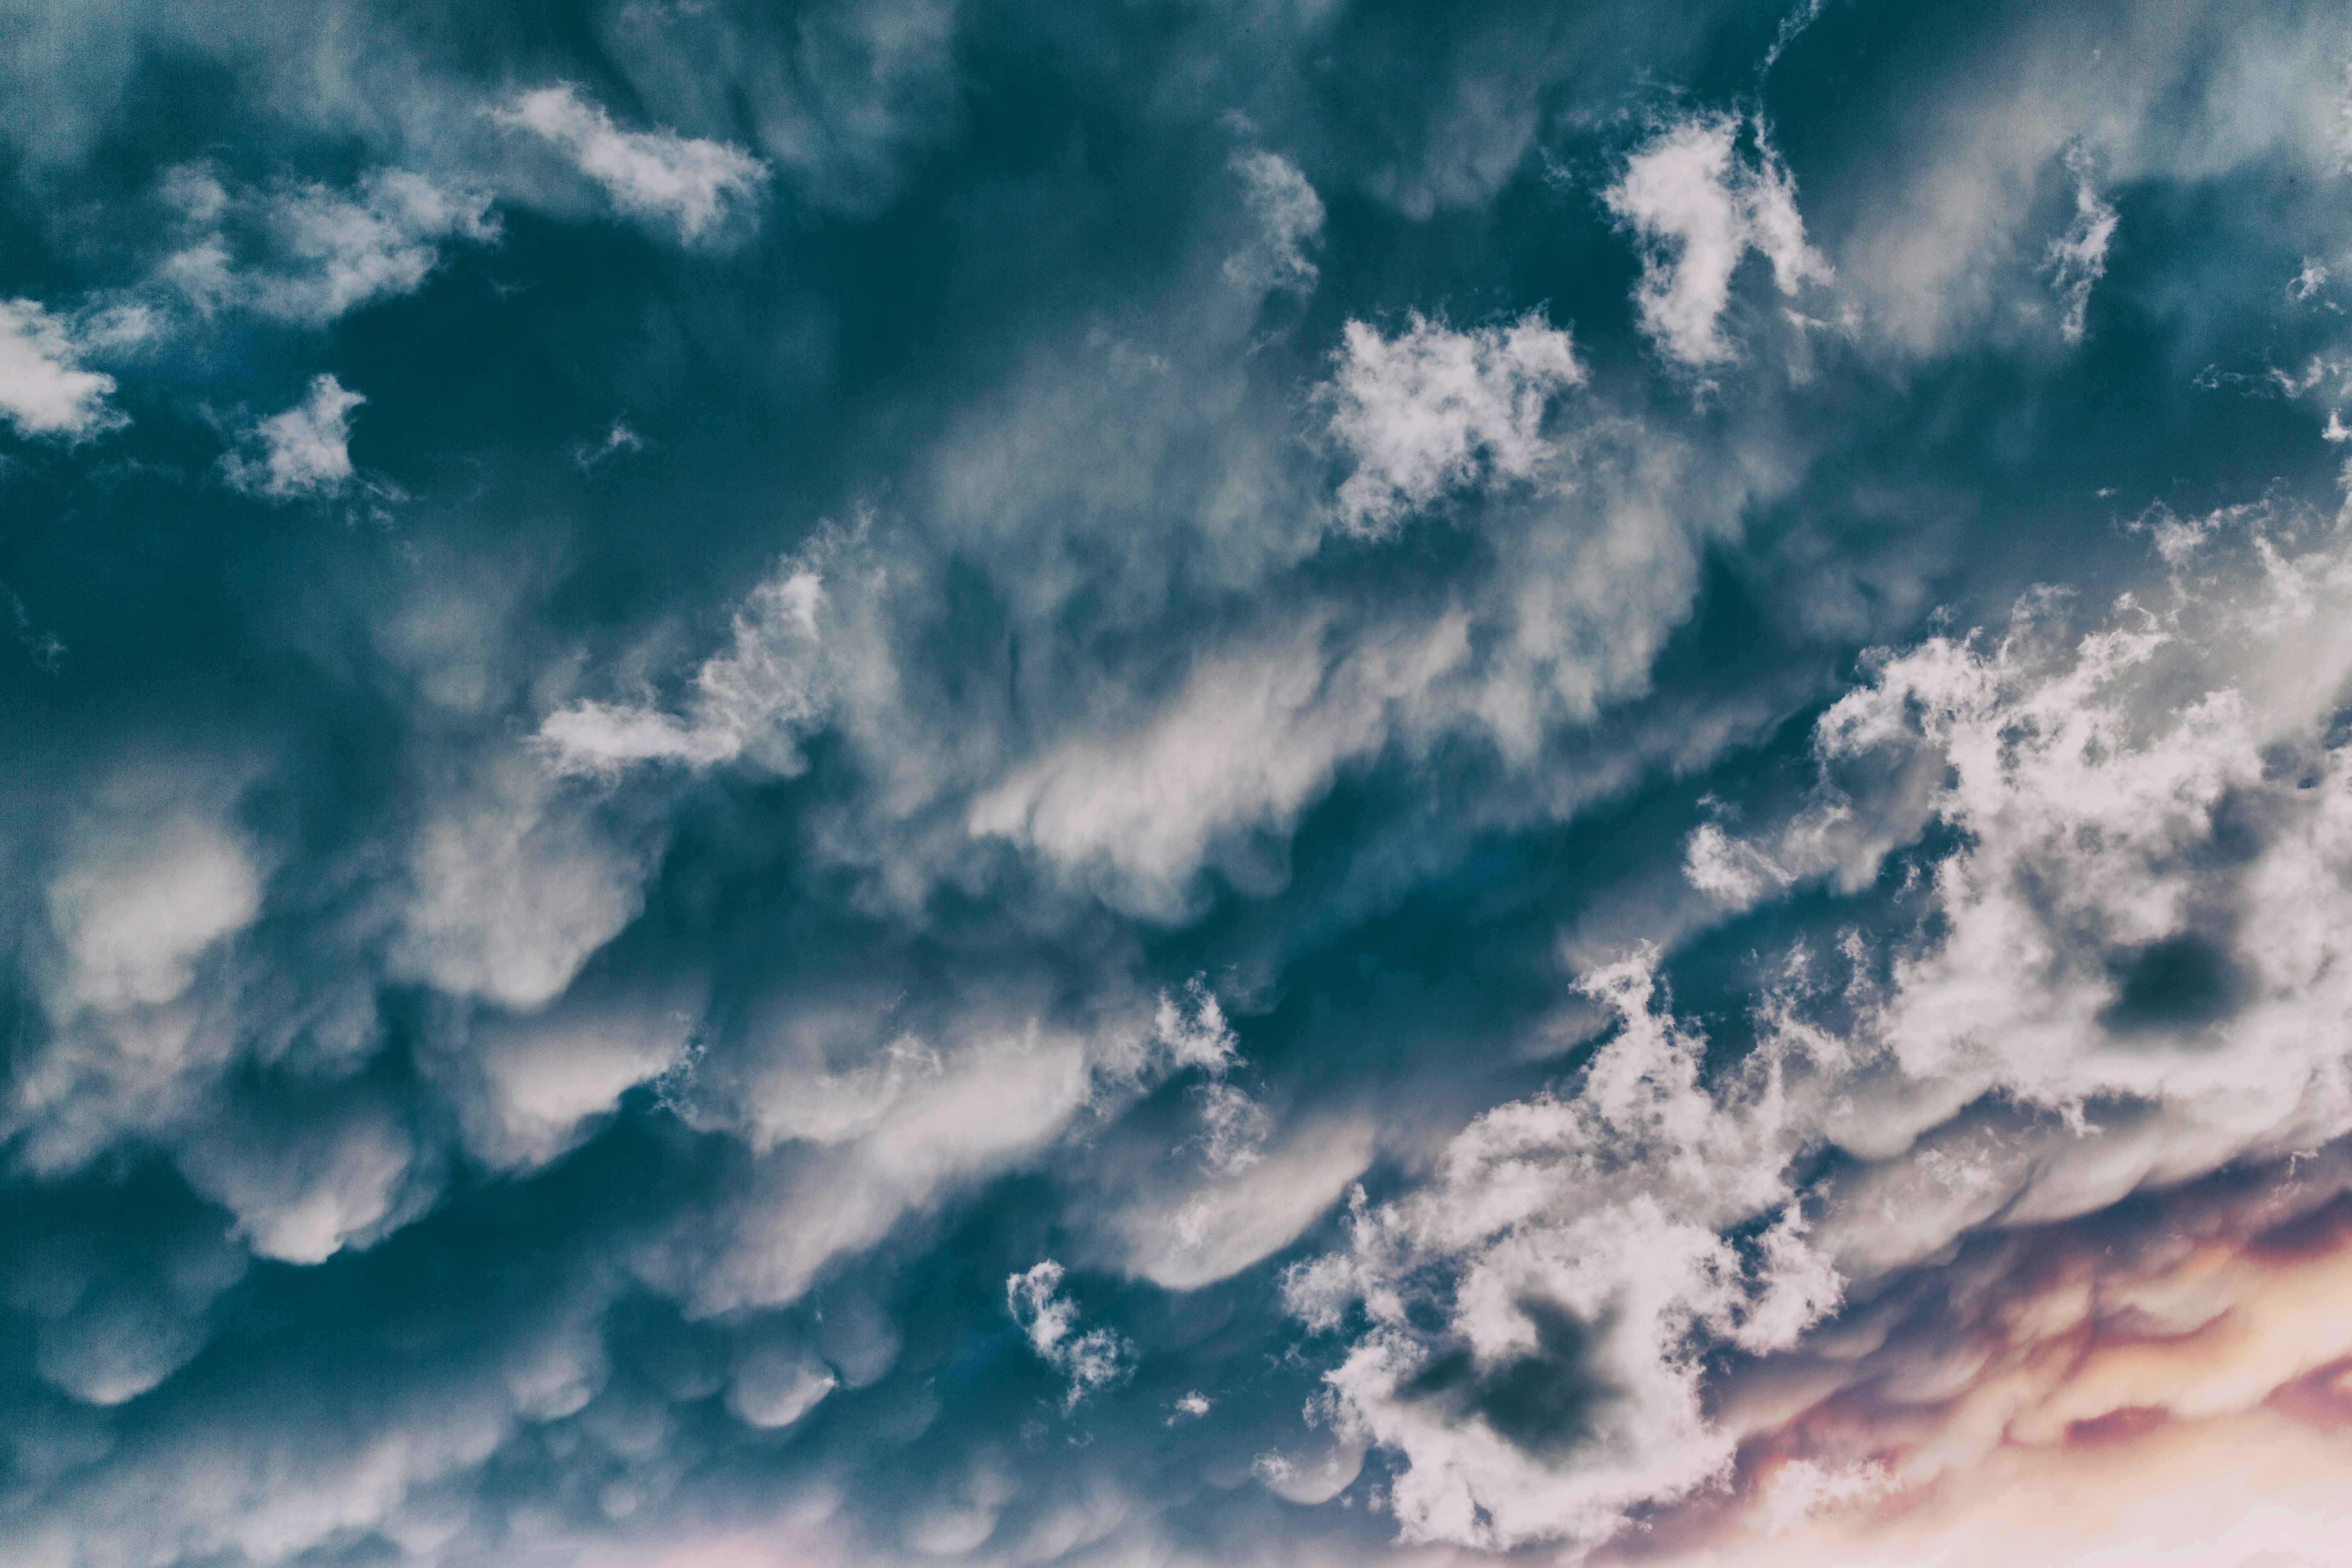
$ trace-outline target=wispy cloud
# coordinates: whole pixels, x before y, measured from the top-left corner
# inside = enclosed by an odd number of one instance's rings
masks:
[[[667,227],[683,246],[713,249],[730,244],[740,227],[753,224],[772,172],[762,161],[734,144],[681,135],[674,131],[631,132],[619,128],[603,107],[583,100],[569,83],[523,92],[511,105],[493,111],[500,124],[537,135],[567,157],[581,173],[604,189],[618,209],[640,221]]]
[[[487,193],[398,169],[372,170],[349,189],[294,181],[259,188],[235,183],[207,163],[192,163],[167,172],[160,196],[182,219],[177,247],[162,264],[157,277],[202,313],[237,309],[310,328],[322,327],[357,309],[417,292],[443,261],[445,246],[495,244],[501,233]]]

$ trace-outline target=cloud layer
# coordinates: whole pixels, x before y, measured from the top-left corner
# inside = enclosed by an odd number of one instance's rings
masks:
[[[2325,5],[2105,5],[2058,14],[1874,5],[1160,6],[696,4],[51,8],[0,33],[0,1560],[44,1568],[1272,1564],[2323,1562],[2340,1551],[2352,1186],[2352,473],[2345,18]]]

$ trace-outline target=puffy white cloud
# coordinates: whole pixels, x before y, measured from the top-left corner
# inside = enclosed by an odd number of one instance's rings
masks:
[[[1230,165],[1242,183],[1245,205],[1260,229],[1256,242],[1227,258],[1224,271],[1235,282],[1255,289],[1284,289],[1303,292],[1313,289],[1319,269],[1307,253],[1320,242],[1326,211],[1319,197],[1297,167],[1278,154],[1263,149],[1236,153]]]
[[[1635,296],[1642,328],[1669,358],[1694,368],[1736,360],[1739,351],[1720,329],[1735,273],[1750,249],[1767,257],[1781,293],[1793,296],[1807,281],[1826,281],[1832,274],[1827,262],[1809,245],[1796,207],[1794,182],[1757,124],[1755,155],[1747,155],[1738,145],[1742,122],[1734,116],[1696,116],[1657,134],[1630,157],[1622,175],[1603,195],[1610,210],[1633,229],[1643,244],[1643,275]]]
[[[1076,1303],[1060,1291],[1066,1270],[1050,1258],[1006,1280],[1007,1306],[1036,1355],[1068,1381],[1065,1407],[1072,1410],[1089,1394],[1109,1386],[1133,1373],[1134,1346],[1109,1328],[1079,1329]]]
[[[416,292],[439,265],[446,243],[493,244],[500,233],[488,194],[399,169],[371,170],[348,192],[314,183],[259,189],[231,184],[209,165],[197,163],[171,170],[162,186],[163,198],[183,217],[179,247],[162,265],[158,277],[205,312],[236,308],[307,327],[320,328],[361,307]]]
[[[901,1035],[861,1065],[838,1071],[799,1052],[744,1068],[739,1102],[689,1096],[684,1112],[697,1125],[739,1129],[762,1158],[754,1180],[709,1243],[674,1248],[679,1291],[710,1312],[796,1301],[835,1259],[872,1247],[908,1214],[925,1212],[977,1180],[1033,1160],[1066,1131],[1112,1078],[1133,1069],[1118,1039],[1092,1040],[1024,1025],[966,1021],[961,1037],[931,1044]]]
[[[683,136],[674,131],[630,132],[618,128],[603,107],[583,101],[569,83],[524,92],[510,107],[495,111],[499,123],[533,132],[562,152],[627,215],[673,228],[680,243],[689,247],[722,245],[740,224],[751,221],[771,174],[764,162],[730,143]]]
[[[2101,197],[2092,181],[2092,163],[2088,150],[2080,146],[2069,150],[2064,164],[2074,178],[2074,216],[2065,234],[2050,244],[2044,262],[2062,309],[2060,332],[2067,344],[2079,344],[2084,337],[2087,307],[2092,289],[2105,273],[2107,249],[2119,221],[2116,209]],[[2323,268],[2317,275],[2321,281],[2326,277]],[[2305,268],[2305,279],[2311,278],[2311,268]]]
[[[695,997],[648,988],[616,999],[600,994],[570,994],[542,1013],[478,1018],[467,1038],[465,1058],[470,1073],[479,1073],[479,1094],[466,1117],[468,1143],[488,1163],[510,1168],[541,1165],[574,1146],[592,1120],[614,1110],[624,1091],[661,1076],[685,1060],[698,1016]]]
[[[1586,374],[1574,355],[1571,336],[1531,312],[1515,321],[1460,331],[1413,314],[1404,331],[1390,339],[1362,321],[1347,322],[1336,373],[1328,389],[1331,433],[1354,459],[1354,470],[1339,489],[1338,507],[1342,526],[1356,533],[1379,535],[1455,490],[1494,481],[1533,481],[1555,452],[1542,432],[1546,415],[1558,395],[1582,383]]]
[[[1738,1079],[1712,1092],[1699,1081],[1704,1038],[1654,1006],[1650,959],[1643,955],[1591,976],[1586,988],[1617,1012],[1620,1032],[1596,1053],[1572,1095],[1511,1103],[1483,1115],[1448,1146],[1432,1183],[1391,1205],[1356,1207],[1349,1249],[1292,1268],[1286,1282],[1290,1305],[1315,1328],[1336,1329],[1360,1306],[1367,1324],[1327,1381],[1342,1426],[1402,1458],[1389,1499],[1405,1536],[1496,1550],[1551,1539],[1592,1545],[1617,1532],[1632,1507],[1684,1498],[1727,1471],[1734,1444],[1704,1413],[1700,1352],[1711,1340],[1760,1352],[1786,1345],[1839,1300],[1839,1280],[1808,1244],[1783,1170],[1801,1134],[1787,1119],[1777,1053],[1752,1057]],[[1776,1215],[1742,1252],[1723,1233]]]
[[[80,368],[81,348],[68,324],[36,300],[0,300],[0,410],[21,437],[79,442],[128,422],[109,402],[116,383],[106,374]]]
[[[232,452],[222,458],[223,475],[233,489],[275,500],[325,500],[345,493],[354,480],[354,471],[348,451],[352,411],[367,401],[362,395],[343,387],[331,373],[314,377],[303,402],[257,422],[247,438],[253,453]]]
[[[2248,1159],[2280,1160],[2352,1131],[2352,995],[2344,980],[2352,926],[2352,763],[2326,725],[2352,670],[2352,560],[2336,536],[2290,554],[2296,520],[2253,513],[2159,531],[2175,600],[2160,615],[2126,599],[2109,626],[2075,639],[2059,634],[2053,596],[2032,597],[2000,644],[1942,637],[1895,656],[1819,721],[1815,753],[1832,784],[1764,850],[1706,829],[1691,841],[1693,879],[1735,903],[1814,878],[1856,881],[1939,820],[1958,841],[1896,907],[1917,928],[1848,936],[1840,965],[1795,952],[1783,987],[1759,1005],[1757,1051],[1702,1086],[1699,1036],[1653,1007],[1643,962],[1601,970],[1589,981],[1621,1016],[1569,1099],[1546,1097],[1490,1110],[1453,1143],[1427,1187],[1355,1218],[1350,1248],[1293,1270],[1289,1299],[1312,1326],[1337,1328],[1360,1305],[1365,1325],[1328,1382],[1351,1428],[1406,1460],[1390,1499],[1407,1536],[1494,1548],[1538,1539],[1605,1540],[1633,1507],[1674,1500],[1729,1473],[1735,1433],[1703,1415],[1697,1354],[1709,1344],[1785,1352],[1841,1294],[1841,1276],[1875,1280],[1936,1255],[1976,1226],[2057,1222]],[[1855,1163],[1802,1195],[1790,1184],[1797,1156],[1827,1144]]]
[[[311,1103],[285,1126],[273,1126],[230,1112],[212,1118],[178,1156],[191,1182],[236,1215],[239,1236],[256,1256],[300,1264],[319,1263],[348,1247],[366,1247],[416,1215],[432,1195],[433,1186],[413,1182],[420,1153],[412,1133],[381,1105]]]
[[[1153,1017],[1153,1040],[1166,1049],[1176,1068],[1201,1068],[1213,1073],[1223,1071],[1234,1060],[1237,1043],[1219,1002],[1202,976],[1195,976],[1186,986],[1181,1002],[1175,994],[1162,992]]]

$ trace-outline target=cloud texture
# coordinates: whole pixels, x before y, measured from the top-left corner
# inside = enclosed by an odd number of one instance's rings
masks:
[[[26,8],[0,42],[0,1560],[49,1568],[1479,1563],[2323,1563],[2339,1560],[2352,1410],[2352,509],[2347,24],[2325,5],[1486,7],[646,4]]]

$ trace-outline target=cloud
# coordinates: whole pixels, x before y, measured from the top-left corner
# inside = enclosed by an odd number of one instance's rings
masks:
[[[78,443],[127,424],[127,418],[107,402],[117,388],[112,376],[79,367],[82,352],[69,325],[36,300],[0,300],[0,410],[20,437]]]
[[[2146,1215],[2044,1228],[1970,1248],[1942,1268],[1903,1278],[1843,1336],[1730,1379],[1722,1408],[1744,1441],[1731,1504],[1694,1535],[1642,1557],[1653,1562],[1965,1562],[1991,1540],[2022,1562],[2232,1561],[2253,1546],[2240,1530],[2226,1539],[2172,1496],[2210,1487],[2213,1472],[2243,1464],[2268,1475],[2261,1528],[2271,1549],[2291,1556],[2321,1540],[2328,1457],[2342,1452],[2344,1326],[2326,1307],[2347,1268],[2340,1155],[2318,1158],[2285,1182],[2209,1184],[2153,1201]]]
[[[762,1430],[786,1427],[802,1419],[838,1386],[839,1379],[824,1363],[810,1356],[772,1346],[761,1346],[739,1360],[730,1380],[726,1401],[729,1410],[746,1424]]]
[[[1620,1032],[1594,1056],[1573,1094],[1512,1103],[1484,1114],[1445,1149],[1434,1181],[1397,1204],[1370,1208],[1359,1198],[1347,1250],[1293,1268],[1285,1283],[1289,1304],[1313,1327],[1328,1331],[1364,1315],[1343,1362],[1325,1376],[1344,1426],[1402,1460],[1388,1495],[1404,1537],[1498,1551],[1545,1540],[1595,1545],[1621,1530],[1632,1508],[1685,1498],[1728,1471],[1734,1443],[1705,1415],[1698,1345],[1711,1340],[1761,1352],[1787,1345],[1839,1300],[1840,1280],[1808,1243],[1783,1171],[1801,1135],[1786,1123],[1777,1083],[1782,1066],[1768,1052],[1748,1060],[1736,1083],[1714,1093],[1699,1080],[1703,1037],[1653,1007],[1654,981],[1646,957],[1592,974],[1585,988],[1616,1012]],[[1729,1229],[1767,1218],[1744,1253],[1723,1237]]]
[[[424,1152],[394,1108],[352,1095],[340,1104],[314,1101],[290,1127],[256,1117],[240,1124],[235,1113],[221,1116],[181,1151],[179,1163],[193,1184],[236,1216],[240,1236],[254,1256],[296,1264],[318,1264],[345,1248],[370,1246],[423,1213],[436,1194],[438,1179],[420,1173]]]
[[[1242,183],[1244,203],[1261,232],[1254,244],[1226,258],[1225,274],[1242,286],[1260,290],[1277,289],[1310,292],[1320,274],[1307,253],[1321,242],[1325,213],[1321,200],[1297,167],[1278,154],[1261,149],[1235,153],[1230,166]]]
[[[494,111],[499,124],[536,134],[567,156],[581,173],[602,187],[621,210],[643,221],[672,227],[679,243],[690,248],[723,247],[739,228],[752,223],[771,173],[765,163],[730,143],[682,136],[674,131],[628,132],[619,129],[602,107],[583,101],[569,83],[522,93],[509,107]]]
[[[1338,766],[1376,752],[1387,740],[1394,710],[1420,699],[1435,678],[1459,663],[1465,650],[1466,628],[1456,619],[1328,654],[1318,627],[1309,625],[1283,644],[1203,661],[1177,698],[1133,735],[1077,737],[991,787],[971,805],[970,831],[1028,845],[1093,880],[1106,898],[1148,918],[1171,919],[1187,908],[1197,871],[1234,834],[1262,826],[1283,827],[1328,786]]]
[[[1354,470],[1341,485],[1337,499],[1340,521],[1349,532],[1377,537],[1454,491],[1489,483],[1537,480],[1555,450],[1542,433],[1546,416],[1556,396],[1585,381],[1569,334],[1532,312],[1512,322],[1460,331],[1412,314],[1404,331],[1390,339],[1360,321],[1347,323],[1337,369],[1327,391],[1332,435],[1355,460]]]
[[[364,395],[343,387],[331,373],[314,376],[304,402],[257,422],[247,439],[253,454],[232,452],[221,459],[224,477],[232,489],[276,501],[331,499],[348,492],[356,478],[348,450],[352,411],[366,402]]]
[[[1101,1327],[1080,1331],[1076,1304],[1061,1291],[1065,1270],[1050,1258],[1006,1279],[1007,1306],[1034,1353],[1068,1382],[1064,1409],[1072,1411],[1085,1397],[1131,1376],[1135,1347],[1112,1331]]]
[[[834,682],[833,654],[820,624],[828,608],[822,544],[816,553],[790,563],[750,595],[733,616],[731,647],[704,661],[694,675],[688,713],[683,718],[646,705],[580,700],[549,714],[536,737],[559,773],[611,775],[635,764],[665,762],[706,768],[747,756],[777,774],[793,776],[806,766],[798,744],[829,716]]]
[[[2074,216],[2063,237],[2050,243],[2045,262],[2053,289],[2062,307],[2060,329],[2063,340],[2072,346],[2084,341],[2089,296],[2105,270],[2107,250],[2119,222],[2116,208],[2101,197],[2091,181],[2092,166],[2088,151],[2079,146],[2068,151],[2064,163],[2074,178]],[[2316,275],[2324,281],[2324,268]]]
[[[501,232],[487,193],[402,169],[373,169],[346,191],[311,181],[257,188],[232,183],[213,166],[202,163],[174,166],[160,183],[161,200],[180,216],[178,247],[160,266],[155,278],[205,314],[236,309],[310,329],[321,328],[357,309],[416,293],[441,264],[445,245],[497,243]]]
[[[1275,1147],[1260,1147],[1271,1137],[1271,1126],[1252,1131],[1244,1160],[1218,1146],[1216,1110],[1234,1101],[1216,1096],[1204,1106],[1205,1142],[1200,1151],[1203,1171],[1160,1182],[1108,1216],[1108,1226],[1118,1237],[1122,1269],[1171,1289],[1192,1290],[1231,1278],[1292,1245],[1341,1200],[1370,1163],[1373,1153],[1372,1131],[1361,1123],[1296,1127]],[[1241,1100],[1248,1113],[1264,1116],[1253,1103]]]
[[[1753,156],[1738,145],[1742,121],[1730,115],[1701,115],[1661,132],[1630,155],[1621,177],[1602,194],[1608,207],[1643,243],[1643,277],[1635,295],[1640,325],[1670,360],[1698,369],[1737,360],[1740,351],[1720,328],[1734,274],[1751,249],[1768,258],[1780,292],[1792,297],[1808,282],[1826,282],[1832,275],[1828,264],[1806,241],[1790,174],[1757,123]]]
[[[622,418],[615,418],[602,438],[595,442],[576,444],[572,450],[572,460],[583,474],[591,472],[599,463],[623,451],[635,452],[642,450],[646,444],[643,437]]]
[[[479,760],[463,782],[436,799],[405,847],[405,891],[388,953],[392,971],[458,996],[478,996],[514,1009],[533,1009],[560,995],[592,954],[624,929],[644,907],[645,879],[661,847],[663,833],[615,809],[552,776],[528,755],[495,754]]]
[[[1139,31],[1073,5],[631,0],[564,28],[452,26],[446,4],[271,5],[54,8],[0,69],[25,90],[4,179],[20,284],[125,425],[100,443],[6,431],[4,621],[69,666],[1,658],[0,1334],[0,1559],[60,1568],[540,1561],[600,1565],[1449,1561],[1493,1546],[1623,1563],[2327,1557],[2341,1531],[2347,959],[2343,444],[2343,19],[2322,8],[2108,7],[2095,29],[2019,11],[1974,26],[1849,7],[1264,7]],[[2082,279],[2093,203],[2164,216],[2131,237],[2135,327],[2070,360],[2056,331]],[[272,527],[264,500],[365,496],[374,466],[418,492],[368,528]],[[1766,53],[1772,130],[1659,97]],[[796,209],[789,257],[680,268],[677,247],[748,243],[778,194]]]
[[[1735,1438],[1703,1414],[1700,1346],[1789,1352],[1845,1289],[1928,1259],[1977,1227],[2063,1221],[2248,1158],[2275,1161],[2352,1132],[2352,1091],[2339,1047],[2352,1000],[2332,978],[2352,937],[2352,902],[2342,898],[2347,772],[2321,732],[2352,669],[2352,641],[2320,632],[2352,581],[2339,541],[2289,556],[2246,517],[2211,522],[2170,550],[2179,600],[2161,619],[2126,599],[2108,626],[2073,640],[2053,636],[2051,596],[2031,598],[1998,646],[1937,637],[1883,663],[1818,721],[1814,756],[1825,772],[1869,758],[1877,790],[1859,798],[1828,787],[1767,858],[1713,829],[1690,841],[1694,880],[1738,899],[1891,855],[1939,820],[1958,844],[1916,881],[1916,936],[1888,934],[1884,980],[1861,936],[1848,937],[1842,985],[1792,953],[1786,981],[1758,1005],[1758,1047],[1703,1084],[1703,1037],[1655,1006],[1648,959],[1627,960],[1584,981],[1619,1018],[1569,1098],[1546,1096],[1489,1110],[1450,1145],[1427,1186],[1353,1218],[1349,1248],[1294,1268],[1288,1300],[1312,1328],[1364,1322],[1328,1381],[1352,1428],[1404,1462],[1389,1495],[1404,1536],[1495,1550],[1542,1540],[1607,1541],[1634,1509],[1675,1501],[1730,1474]],[[1856,1163],[1808,1193],[1792,1179],[1800,1153],[1829,1146]]]
[[[178,998],[194,982],[195,963],[208,949],[252,921],[260,907],[261,883],[251,855],[229,832],[205,819],[168,816],[144,824],[126,822],[102,837],[92,834],[51,881],[46,892],[50,923],[63,945],[69,967],[58,1003],[109,1010],[160,1005]]]

